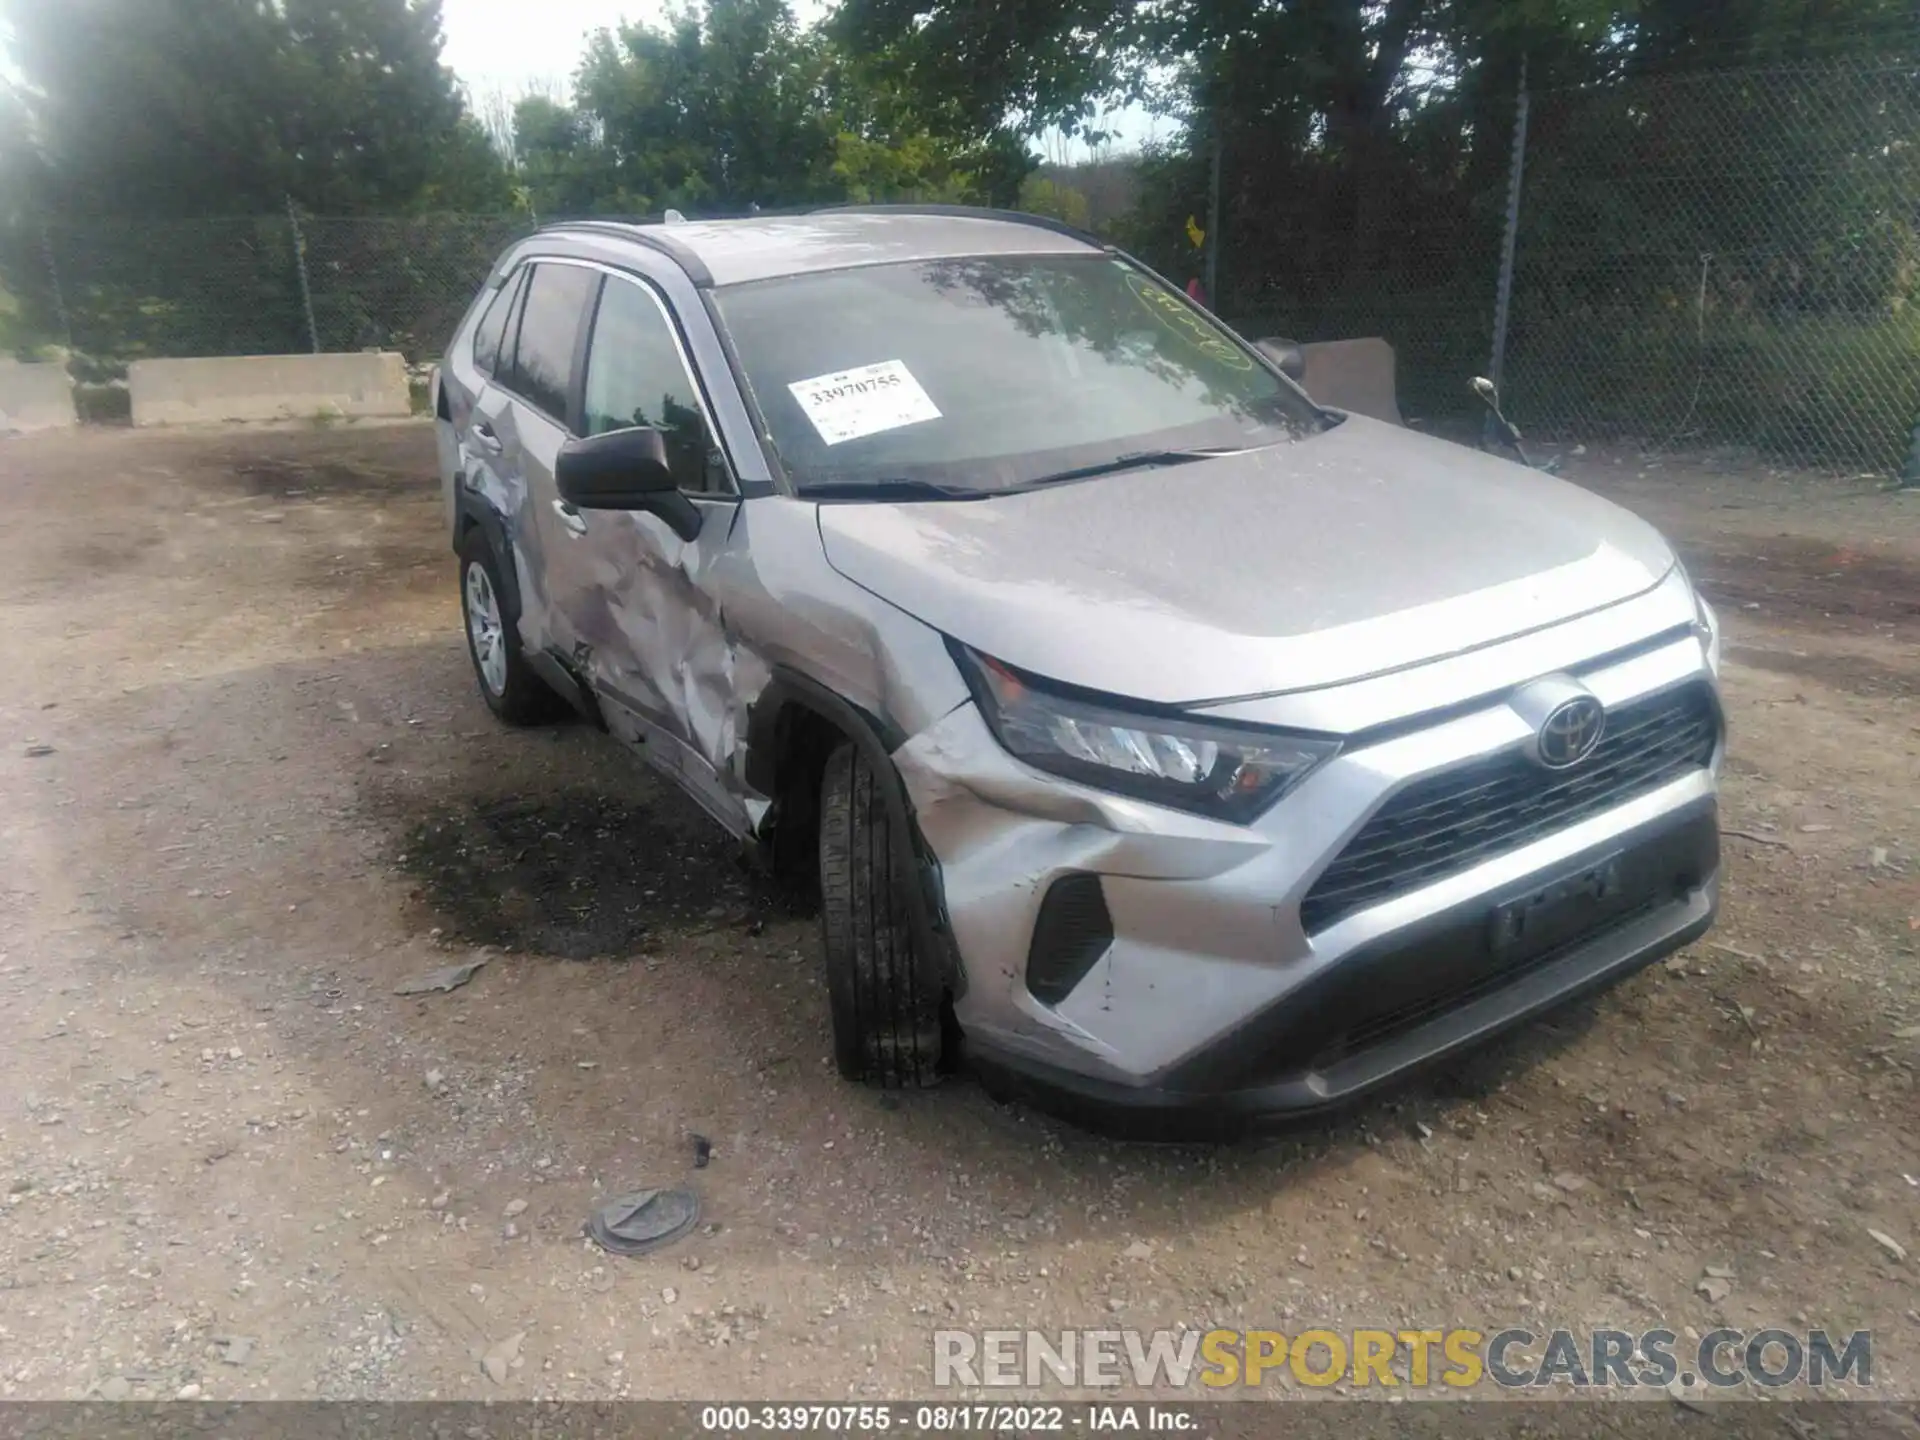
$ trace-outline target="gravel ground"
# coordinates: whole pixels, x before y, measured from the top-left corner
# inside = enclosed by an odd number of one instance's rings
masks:
[[[1257,1146],[1165,1149],[1112,1144],[986,1098],[969,1080],[895,1101],[843,1085],[829,1067],[815,923],[742,870],[696,812],[583,726],[514,733],[494,725],[473,692],[432,479],[431,431],[405,426],[48,436],[0,445],[0,599],[7,637],[0,748],[0,1395],[19,1398],[881,1397],[929,1393],[937,1326],[1624,1326],[1873,1329],[1878,1390],[1920,1393],[1920,992],[1920,499],[1718,461],[1583,455],[1572,469],[1668,526],[1729,624],[1726,912],[1711,939],[1609,993],[1342,1120]],[[706,1206],[698,1233],[651,1259],[616,1261],[587,1248],[578,1227],[596,1195],[690,1178]],[[475,957],[488,963],[452,994],[395,996],[407,976]],[[712,1164],[694,1172],[691,1133],[711,1138]]]

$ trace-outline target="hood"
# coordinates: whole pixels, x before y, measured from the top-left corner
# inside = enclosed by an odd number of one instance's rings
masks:
[[[963,643],[1037,676],[1152,703],[1187,704],[1329,686],[1476,648],[1619,602],[1654,586],[1674,563],[1666,542],[1644,521],[1586,491],[1510,461],[1355,415],[1318,436],[1261,450],[974,501],[821,505],[818,514],[827,561],[844,576]]]

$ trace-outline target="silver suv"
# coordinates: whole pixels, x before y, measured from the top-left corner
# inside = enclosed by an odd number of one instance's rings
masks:
[[[999,212],[920,206],[699,223],[558,225],[510,248],[454,337],[435,383],[441,476],[474,667],[487,705],[513,724],[577,709],[680,784],[718,823],[819,888],[835,1059],[845,1076],[887,1084],[926,1084],[961,1058],[998,1094],[1020,1093],[1110,1128],[1161,1135],[1227,1130],[1344,1101],[1647,964],[1706,931],[1717,900],[1716,777],[1723,745],[1716,623],[1658,533],[1609,502],[1523,466],[1315,403],[1292,378],[1298,354],[1248,343],[1126,255],[1064,226]]]

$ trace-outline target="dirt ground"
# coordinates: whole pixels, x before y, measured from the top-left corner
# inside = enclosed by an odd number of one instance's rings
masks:
[[[1238,1148],[1125,1147],[991,1101],[968,1079],[896,1101],[846,1086],[830,1070],[814,920],[781,907],[693,810],[584,726],[518,733],[494,725],[474,693],[434,491],[430,430],[404,426],[159,434],[107,431],[0,442],[0,621],[0,1394],[9,1397],[928,1396],[935,1327],[1600,1325],[1872,1328],[1879,1391],[1920,1394],[1920,705],[1920,497],[1722,463],[1584,455],[1572,471],[1667,526],[1726,619],[1732,731],[1724,919],[1709,941],[1455,1069],[1319,1129]],[[705,1202],[700,1231],[654,1258],[616,1261],[589,1248],[579,1225],[596,1196],[690,1179]],[[402,979],[480,953],[491,963],[453,994],[396,997]],[[518,1356],[489,1379],[481,1357],[519,1334]],[[1709,1264],[1734,1277],[1717,1302],[1697,1289]],[[711,1138],[711,1166],[693,1170],[692,1132]]]

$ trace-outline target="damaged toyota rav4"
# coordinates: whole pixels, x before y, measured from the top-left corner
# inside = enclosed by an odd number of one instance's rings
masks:
[[[512,246],[463,321],[434,380],[441,476],[473,666],[486,704],[512,724],[576,709],[673,779],[721,825],[819,888],[834,1058],[850,1079],[924,1085],[963,1058],[996,1095],[1020,1094],[1113,1130],[1162,1135],[1228,1132],[1347,1101],[1649,963],[1704,933],[1717,904],[1716,780],[1723,746],[1716,621],[1660,535],[1629,512],[1537,470],[1314,402],[1296,381],[1298,351],[1246,341],[1126,255],[1053,222],[987,210],[876,207],[732,221],[558,225]]]

